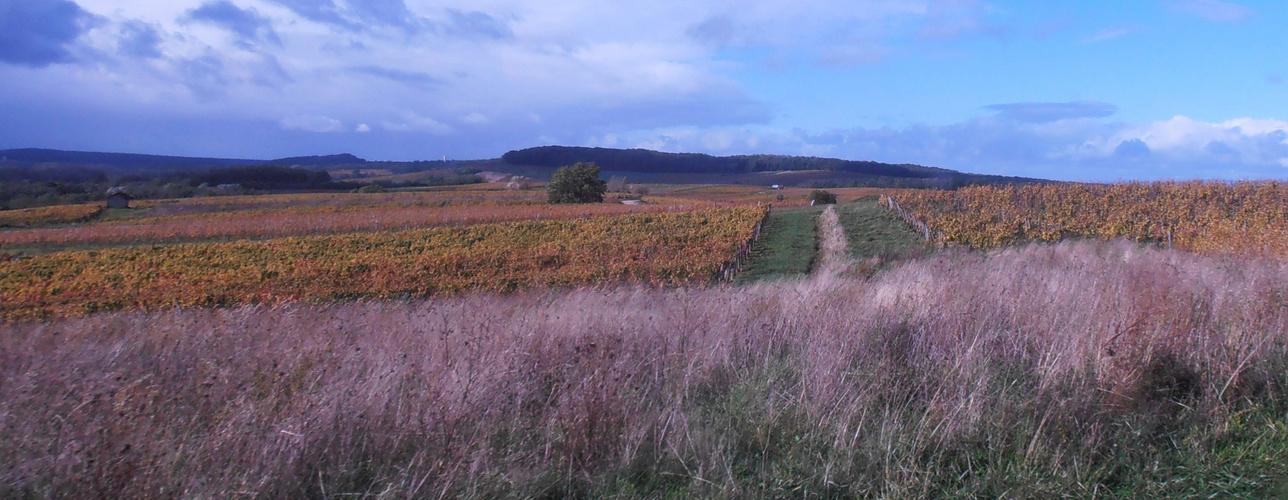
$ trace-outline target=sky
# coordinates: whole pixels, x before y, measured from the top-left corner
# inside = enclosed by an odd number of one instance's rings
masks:
[[[1288,0],[989,1],[977,0],[659,0],[644,2],[573,0],[0,0],[0,149],[25,147],[256,159],[349,152],[371,160],[472,159],[497,157],[509,150],[544,145],[595,146],[716,154],[788,154],[918,164],[982,173],[1087,181],[1178,179],[1288,179]]]

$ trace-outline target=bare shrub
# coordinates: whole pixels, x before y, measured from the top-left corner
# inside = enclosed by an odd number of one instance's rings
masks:
[[[1279,261],[1246,261],[1146,250],[1126,244],[1081,243],[979,254],[946,252],[863,280],[839,279],[691,290],[636,289],[552,291],[407,302],[372,302],[108,315],[0,328],[0,497],[269,498],[356,495],[395,497],[661,495],[665,492],[707,497],[796,496],[802,489],[824,496],[922,497],[934,494],[1037,497],[1086,493],[1149,467],[1122,457],[1137,439],[1147,440],[1284,395],[1275,367],[1284,366],[1288,269]],[[1150,399],[1184,404],[1161,413],[1129,402]],[[1161,481],[1152,494],[1163,496],[1186,483]]]
[[[509,190],[525,190],[529,189],[534,185],[534,181],[530,177],[516,175],[511,177],[507,183],[506,188]]]

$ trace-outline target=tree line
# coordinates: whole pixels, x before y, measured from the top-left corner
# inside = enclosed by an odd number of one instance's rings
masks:
[[[824,171],[845,174],[829,185],[820,185],[816,187],[839,187],[856,183],[863,186],[950,188],[980,184],[1024,184],[1042,181],[1037,179],[971,174],[946,169],[910,164],[893,164],[871,161],[861,161],[830,158],[769,155],[714,156],[696,153],[668,153],[642,149],[623,149],[553,146],[544,146],[507,152],[501,157],[505,163],[516,166],[529,166],[555,168],[580,162],[595,163],[605,170],[650,173],[735,174],[780,171]]]
[[[157,175],[111,175],[90,167],[51,165],[13,165],[0,167],[0,210],[91,202],[105,199],[108,188],[121,187],[133,198],[177,198],[209,195],[278,192],[357,190],[370,184],[333,180],[327,171],[274,165],[246,165],[211,168],[200,172],[173,172]],[[483,180],[468,172],[455,175],[431,176],[414,182],[392,181],[379,184],[385,188],[409,187],[477,183]]]

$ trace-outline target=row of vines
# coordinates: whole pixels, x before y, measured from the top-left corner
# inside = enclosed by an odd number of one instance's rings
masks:
[[[540,220],[597,217],[687,209],[710,204],[693,203],[683,206],[651,204],[647,205],[599,204],[586,205],[498,204],[389,203],[373,206],[333,204],[280,208],[136,217],[75,226],[21,229],[0,232],[0,249],[44,249],[80,246],[148,244],[216,240],[254,239],[361,232],[419,229],[434,227],[527,220]]]
[[[81,315],[103,310],[150,309],[178,306],[216,306],[296,300],[322,301],[341,298],[431,296],[474,290],[503,292],[520,288],[634,282],[661,286],[710,283],[763,219],[764,208],[743,207],[572,220],[527,221],[395,232],[380,232],[219,243],[198,243],[60,252],[0,262],[0,318],[7,321]]]
[[[63,205],[0,211],[0,228],[22,228],[61,224],[67,224],[87,221],[101,214],[104,210],[104,204],[100,203]]]
[[[1173,182],[1101,184],[1055,184],[1012,186],[974,186],[952,191],[908,191],[897,196],[899,204],[933,229],[940,244],[990,248],[1032,241],[1053,242],[1069,237],[1120,238],[1203,252],[1288,256],[1288,184],[1277,182],[1233,182]]]

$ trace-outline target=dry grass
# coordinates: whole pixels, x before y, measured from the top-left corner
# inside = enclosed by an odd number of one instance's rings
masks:
[[[649,496],[774,497],[845,496],[916,498],[931,496],[1045,497],[1154,496],[1263,492],[1285,468],[1283,417],[1257,426],[1258,408],[1281,408],[1288,332],[1288,267],[1277,261],[1204,257],[1119,244],[1080,243],[979,254],[951,252],[893,269],[870,280],[811,281],[695,290],[614,289],[487,295],[438,300],[115,314],[0,329],[0,497],[231,498],[372,498]]]
[[[819,217],[819,246],[820,260],[814,271],[817,278],[823,282],[840,276],[847,273],[851,267],[852,260],[849,256],[847,238],[838,216],[835,205],[828,205]]]

